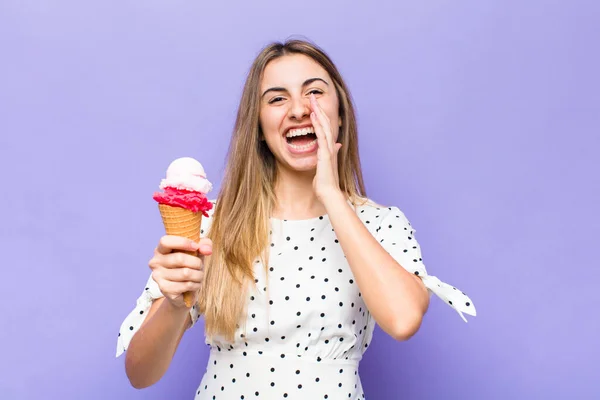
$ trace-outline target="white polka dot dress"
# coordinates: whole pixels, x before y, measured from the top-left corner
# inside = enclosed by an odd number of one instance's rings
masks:
[[[248,306],[247,317],[240,325],[232,343],[217,337],[207,341],[210,353],[205,373],[195,394],[195,400],[224,399],[365,399],[358,370],[358,365],[371,340],[375,323],[368,310],[327,215],[306,220],[285,220],[271,219],[270,258],[267,270],[257,259],[254,263],[255,287],[250,290],[247,297]],[[465,313],[475,316],[475,309],[469,297],[455,288],[426,273],[419,246],[414,236],[415,230],[398,207],[380,208],[370,205],[356,207],[358,216],[386,250],[406,269],[420,276],[431,293],[435,293],[460,314]],[[118,338],[117,357],[125,351],[133,335],[144,319],[153,299],[162,296],[151,276],[135,307],[122,323]],[[203,218],[203,235],[209,228],[211,218]],[[194,307],[191,311],[193,323],[199,318]]]

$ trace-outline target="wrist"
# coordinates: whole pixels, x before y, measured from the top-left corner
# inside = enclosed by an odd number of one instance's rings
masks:
[[[165,298],[165,300],[162,305],[165,309],[165,311],[172,315],[176,317],[182,317],[188,314],[190,309],[184,304],[180,306],[177,305]]]
[[[328,212],[336,207],[340,207],[341,204],[346,204],[347,200],[345,194],[341,190],[337,189],[332,189],[321,195],[321,201],[323,205],[324,205]]]

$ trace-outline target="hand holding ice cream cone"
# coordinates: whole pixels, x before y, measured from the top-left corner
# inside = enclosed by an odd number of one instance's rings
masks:
[[[198,242],[177,235],[164,235],[160,240],[149,263],[154,281],[156,282],[162,294],[176,307],[190,307],[197,302],[197,295],[202,285],[204,274],[204,256],[212,254],[212,243],[210,239],[204,237]]]
[[[168,167],[165,179],[161,181],[160,187],[164,191],[154,193],[153,198],[157,201],[167,236],[175,236],[188,241],[163,244],[163,248],[157,246],[157,252],[162,255],[166,255],[165,251],[183,253],[178,257],[179,267],[189,268],[183,272],[198,279],[198,274],[189,271],[199,264],[192,259],[195,258],[202,264],[198,251],[200,247],[200,229],[202,217],[208,217],[208,212],[212,207],[212,203],[207,200],[206,195],[212,188],[212,184],[207,180],[205,172],[201,164],[195,159],[188,157],[175,159]],[[189,282],[190,290],[183,294],[183,298],[187,307],[192,307],[196,292],[200,289],[195,285],[196,281],[189,280],[176,282]],[[171,268],[177,263],[170,262]]]

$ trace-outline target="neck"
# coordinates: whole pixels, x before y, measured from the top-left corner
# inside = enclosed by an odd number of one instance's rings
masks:
[[[279,168],[277,174],[277,180],[274,189],[277,200],[273,210],[273,217],[280,219],[287,219],[292,220],[313,218],[325,214],[326,210],[322,203],[318,199],[313,188],[313,181],[315,174],[314,170],[305,172],[291,171],[284,168]]]

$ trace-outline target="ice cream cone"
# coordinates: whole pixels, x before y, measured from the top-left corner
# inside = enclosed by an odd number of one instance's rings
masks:
[[[195,212],[182,208],[159,203],[158,205],[165,229],[167,235],[181,236],[189,239],[198,242],[200,238],[200,231],[202,216],[203,216],[202,212]],[[186,307],[192,307],[192,304],[194,293],[190,292],[186,292],[183,296]],[[193,252],[189,251],[181,251],[181,252],[195,256],[199,256],[197,251]]]

